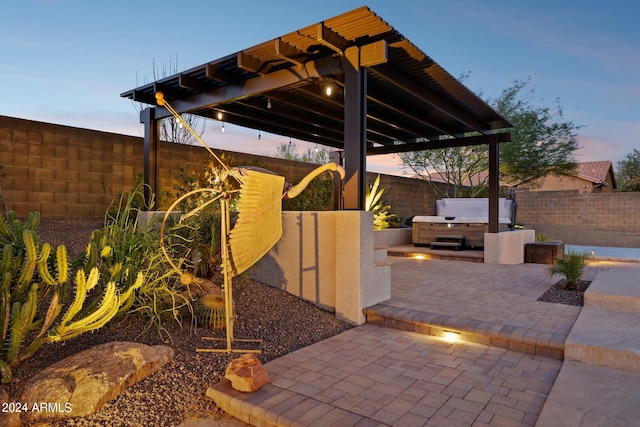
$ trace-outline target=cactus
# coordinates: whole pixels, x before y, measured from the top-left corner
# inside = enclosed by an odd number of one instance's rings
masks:
[[[198,320],[199,324],[215,329],[223,329],[226,325],[225,304],[225,300],[216,294],[207,294],[199,298],[194,305],[194,312]]]
[[[21,303],[17,301],[13,303],[11,315],[11,324],[12,322],[10,343],[4,359],[10,364],[17,356],[23,341],[34,326],[34,319],[37,307],[37,298],[38,284],[33,284],[25,302]]]
[[[54,252],[50,244],[45,243],[40,246],[37,232],[40,216],[32,213],[23,225],[11,211],[6,219],[0,215],[0,243],[2,247],[0,263],[0,359],[0,382],[5,384],[12,380],[11,367],[34,355],[43,344],[70,339],[88,331],[100,328],[112,319],[132,298],[133,292],[141,286],[144,279],[142,273],[138,274],[135,283],[119,296],[115,283],[109,281],[98,303],[84,307],[86,296],[99,282],[100,272],[96,266],[88,267],[98,252],[97,245],[93,247],[94,257],[87,253],[83,268],[78,270],[75,279],[76,288],[73,300],[57,326],[56,321],[63,309],[70,285],[69,276],[70,265],[64,245],[58,246]],[[46,306],[46,310],[37,310],[40,305]],[[113,274],[119,274],[114,267]]]

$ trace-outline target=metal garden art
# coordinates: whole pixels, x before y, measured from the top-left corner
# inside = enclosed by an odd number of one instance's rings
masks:
[[[232,279],[252,266],[272,248],[282,235],[282,199],[293,198],[300,194],[314,178],[326,171],[337,171],[343,180],[345,171],[333,162],[320,166],[306,176],[295,186],[286,183],[284,178],[263,169],[248,167],[238,167],[230,168],[216,155],[167,102],[161,92],[156,92],[156,98],[158,105],[165,107],[207,150],[220,165],[222,169],[219,179],[224,184],[214,188],[202,188],[191,191],[178,198],[168,209],[163,219],[160,230],[160,238],[164,255],[173,268],[180,276],[181,282],[187,286],[202,280],[180,267],[180,263],[173,260],[165,245],[164,232],[165,224],[178,205],[187,198],[197,195],[207,197],[205,202],[188,212],[181,213],[180,221],[194,215],[209,205],[216,202],[220,204],[220,237],[221,267],[223,275],[223,292],[225,304],[225,318],[226,338],[204,338],[212,340],[226,340],[226,349],[196,349],[202,352],[213,352],[260,353],[260,350],[240,349],[234,348],[234,343],[260,343],[260,340],[246,340],[234,338],[233,331],[234,320]],[[235,199],[238,214],[235,224],[231,225],[230,202]]]

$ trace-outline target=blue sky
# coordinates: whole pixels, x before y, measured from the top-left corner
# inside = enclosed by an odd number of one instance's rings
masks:
[[[177,62],[179,72],[361,6],[365,4],[456,77],[469,74],[463,83],[484,98],[495,98],[515,80],[531,78],[535,93],[533,102],[551,106],[558,98],[567,119],[580,126],[578,161],[610,160],[615,163],[640,145],[640,39],[640,6],[628,1],[526,1],[408,0],[372,0],[368,1],[330,0],[319,2],[245,0],[237,2],[198,0],[183,2],[136,0],[14,0],[3,6],[0,21],[0,114],[9,116],[139,136],[143,133],[134,104],[118,95],[153,78],[153,61],[159,66]],[[212,147],[271,155],[284,138],[266,134],[259,142],[255,131],[228,127],[224,134],[219,133],[219,124],[209,123],[203,138]],[[369,157],[369,170],[400,174],[403,170],[387,156]]]

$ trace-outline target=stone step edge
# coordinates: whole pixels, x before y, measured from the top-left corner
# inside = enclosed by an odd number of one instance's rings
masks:
[[[564,336],[557,333],[532,331],[510,325],[439,314],[410,309],[405,309],[382,304],[362,309],[368,323],[443,338],[449,338],[451,332],[457,335],[458,340],[479,344],[487,345],[560,360],[564,360]]]
[[[394,251],[392,250],[388,252],[388,256],[395,257],[404,257],[426,259],[431,259],[452,260],[470,262],[477,262],[484,263],[484,257],[465,256],[464,252],[458,251],[449,251],[441,250],[440,253],[409,252]]]
[[[272,383],[265,384],[260,390],[250,393],[243,393],[233,389],[227,379],[213,385],[206,390],[206,396],[212,399],[218,407],[231,416],[253,426],[287,426],[304,427],[311,422],[316,422],[322,419],[329,425],[340,423],[340,419],[349,417],[351,414],[346,410],[321,401],[312,397],[287,389],[282,388]],[[374,421],[363,416],[357,416],[362,421]]]
[[[635,372],[640,372],[640,340],[627,337],[617,336],[614,330],[626,332],[636,330],[640,325],[640,312],[633,310],[616,309],[605,307],[584,306],[565,342],[565,359],[588,364]]]
[[[565,360],[546,400],[536,423],[536,427],[556,427],[560,424],[565,427],[594,426],[627,426],[636,425],[640,415],[640,408],[635,395],[637,391],[637,385],[640,381],[640,373],[629,372],[606,367],[589,365],[579,362]]]
[[[635,274],[625,270],[623,271],[613,270],[615,271],[602,271],[598,273],[584,294],[584,307],[593,307],[640,311],[640,288]]]

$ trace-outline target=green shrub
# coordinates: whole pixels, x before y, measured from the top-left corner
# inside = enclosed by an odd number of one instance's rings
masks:
[[[569,251],[560,258],[556,260],[555,264],[548,268],[547,271],[551,276],[558,274],[565,276],[565,289],[574,289],[581,279],[589,257],[588,253],[579,252],[569,248]]]

